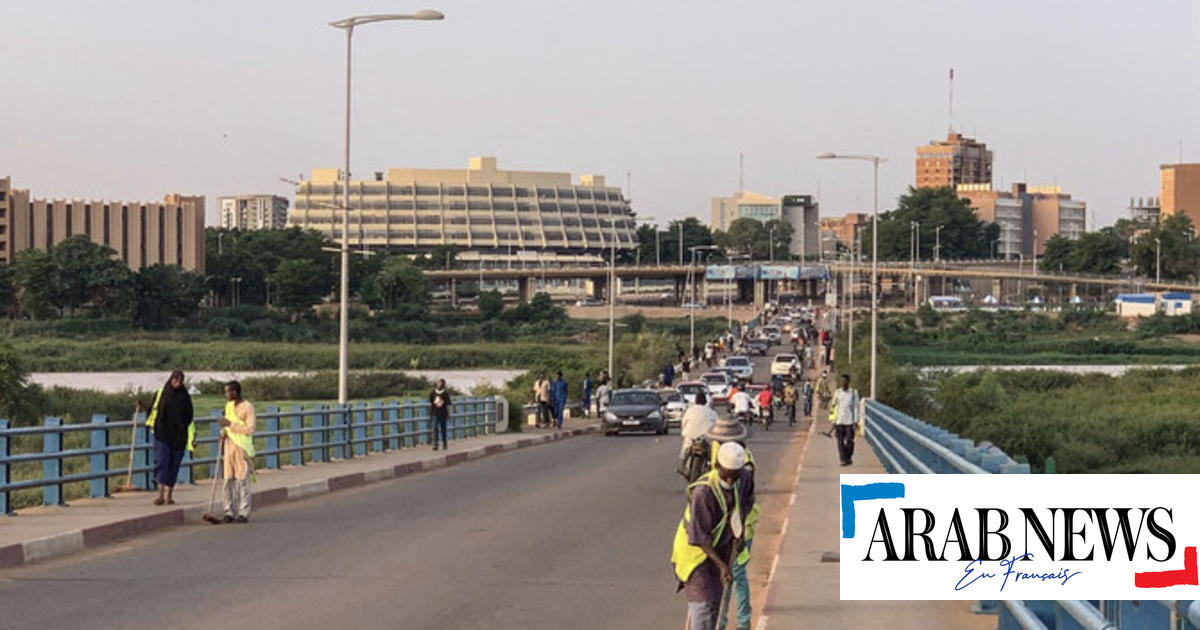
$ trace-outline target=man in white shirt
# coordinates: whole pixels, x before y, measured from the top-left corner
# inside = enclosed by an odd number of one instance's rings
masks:
[[[856,429],[860,421],[859,412],[859,396],[857,390],[850,389],[850,378],[849,374],[842,374],[841,379],[841,387],[834,393],[829,417],[835,426],[838,451],[842,466],[849,466],[852,462]]]
[[[703,437],[718,419],[717,413],[707,405],[707,395],[701,391],[696,394],[694,404],[689,405],[681,420],[681,429],[682,443],[680,457],[683,457],[694,439]]]
[[[729,398],[729,404],[732,409],[734,417],[740,420],[745,420],[743,415],[748,416],[751,410],[751,397],[744,391],[739,389]]]

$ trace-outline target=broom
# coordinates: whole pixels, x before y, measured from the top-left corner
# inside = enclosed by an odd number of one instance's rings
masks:
[[[127,475],[123,484],[113,491],[117,493],[126,492],[134,492],[145,491],[145,489],[135,486],[132,482],[132,478],[134,462],[134,455],[136,443],[137,421],[137,414],[139,410],[136,405],[134,411],[131,417],[131,431],[130,438]]]
[[[212,487],[210,491],[210,498],[208,504],[208,511],[202,515],[202,520],[214,525],[221,524],[222,520],[213,514],[213,507],[215,502],[216,490],[218,483],[218,471],[223,471],[223,461],[225,438],[220,438],[218,445],[218,456],[214,466],[212,477]]]

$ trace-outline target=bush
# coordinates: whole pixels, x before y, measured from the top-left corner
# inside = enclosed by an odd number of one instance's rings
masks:
[[[240,382],[247,397],[260,400],[337,400],[338,372],[327,371],[295,376],[259,376],[244,378]],[[349,398],[355,399],[423,396],[433,387],[433,383],[427,379],[398,372],[354,372],[349,374],[347,393]],[[218,395],[223,393],[224,382],[210,380],[195,384],[201,394]]]

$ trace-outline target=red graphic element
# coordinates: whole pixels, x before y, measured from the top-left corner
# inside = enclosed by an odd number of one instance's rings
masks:
[[[1180,570],[1172,570],[1156,572],[1136,572],[1134,578],[1135,586],[1139,588],[1161,588],[1186,585],[1195,586],[1200,585],[1200,573],[1198,573],[1197,554],[1197,547],[1184,547],[1184,568]]]

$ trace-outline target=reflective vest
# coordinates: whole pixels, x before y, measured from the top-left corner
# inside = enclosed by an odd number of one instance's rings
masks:
[[[161,386],[157,391],[145,424],[152,429],[155,425],[155,422],[163,389]],[[188,427],[188,432],[186,446],[186,450],[190,452],[194,450],[194,445],[196,425],[193,421]]]
[[[757,525],[760,519],[760,503],[756,501],[748,514],[744,518],[744,536],[746,541],[753,541],[756,531]],[[749,467],[752,472],[756,472],[756,464],[752,452],[747,448],[745,449],[746,461],[745,467]],[[749,550],[745,547],[739,554],[737,558],[739,565],[745,565],[749,560]],[[717,452],[720,448],[710,448],[711,457],[710,468],[715,471],[717,463]]]
[[[233,444],[241,448],[248,458],[253,458],[255,454],[252,436],[231,431],[225,431],[227,438],[231,440]],[[224,414],[225,419],[235,426],[245,427],[244,421],[237,416],[235,409],[235,401],[227,401]]]
[[[676,577],[682,582],[687,582],[691,575],[708,557],[702,548],[688,543],[687,524],[691,520],[690,507],[693,490],[702,485],[708,486],[717,500],[722,512],[721,517],[710,532],[714,546],[720,540],[728,521],[729,511],[725,500],[723,491],[720,487],[716,470],[712,470],[695,482],[689,485],[686,492],[688,504],[679,523],[675,534],[671,559]],[[738,485],[734,483],[733,492],[736,509],[740,511],[740,494]],[[741,565],[740,556],[738,560]]]

